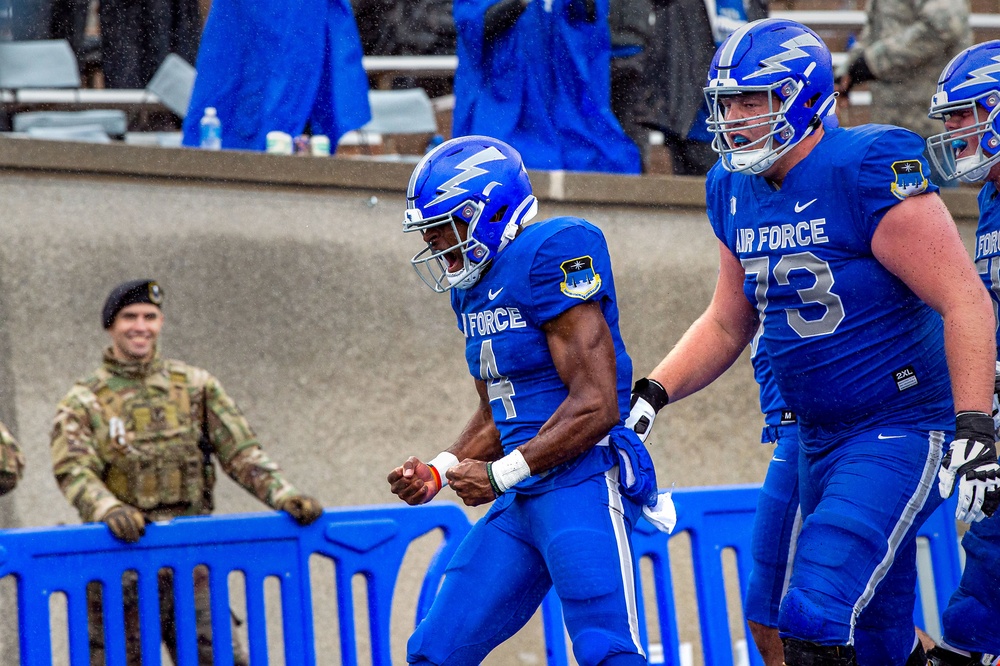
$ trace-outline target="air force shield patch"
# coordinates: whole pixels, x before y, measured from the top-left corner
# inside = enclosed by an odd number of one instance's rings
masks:
[[[602,284],[600,275],[594,272],[592,259],[589,255],[565,261],[561,263],[560,267],[564,275],[564,281],[560,283],[560,291],[567,296],[583,300],[597,292]]]
[[[891,192],[896,198],[903,200],[909,197],[923,193],[928,188],[928,181],[922,172],[922,163],[918,160],[904,160],[893,162],[891,166],[895,179],[891,186]]]

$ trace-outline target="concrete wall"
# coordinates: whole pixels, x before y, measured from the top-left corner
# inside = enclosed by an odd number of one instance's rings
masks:
[[[39,526],[79,520],[52,480],[47,441],[55,405],[75,380],[95,367],[108,340],[98,320],[108,289],[126,278],[155,277],[165,288],[163,353],[210,369],[242,406],[269,453],[283,465],[294,482],[329,506],[392,503],[384,475],[411,453],[428,458],[449,445],[477,402],[447,297],[432,293],[416,277],[407,259],[419,248],[419,239],[400,233],[405,167],[349,164],[353,180],[347,187],[297,187],[140,177],[82,174],[72,165],[24,168],[14,163],[22,147],[0,141],[0,197],[0,415],[16,429],[28,460],[26,477],[12,497],[0,501],[5,526]],[[597,223],[608,236],[619,291],[623,334],[639,374],[649,371],[709,302],[717,269],[717,244],[702,211],[638,205],[560,202],[549,199],[541,203],[541,216],[576,214]],[[661,487],[760,482],[771,451],[758,443],[761,420],[750,365],[744,358],[710,388],[668,409],[658,422],[652,447]],[[535,631],[502,648],[492,663],[537,663],[545,658]],[[224,513],[262,510],[262,506],[225,478],[219,483],[218,510]],[[401,660],[410,616],[394,617],[395,652]],[[620,185],[651,187],[645,179],[615,179],[603,188],[620,192]],[[405,596],[415,596],[416,580],[404,580]],[[692,640],[694,624],[688,616],[681,629]],[[366,169],[379,190],[362,187]],[[9,625],[3,643],[14,640]],[[679,595],[691,593],[681,581]],[[290,168],[302,163],[287,157]]]

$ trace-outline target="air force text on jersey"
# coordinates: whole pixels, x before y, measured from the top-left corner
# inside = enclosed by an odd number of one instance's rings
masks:
[[[526,324],[518,308],[510,307],[498,307],[486,310],[466,313],[461,313],[462,330],[466,338],[496,334],[509,329],[525,328]]]
[[[826,223],[825,217],[811,220],[770,226],[762,226],[758,229],[750,228],[738,228],[737,252],[741,254],[746,252],[759,251],[765,249],[774,250],[808,246],[829,243],[824,227]]]

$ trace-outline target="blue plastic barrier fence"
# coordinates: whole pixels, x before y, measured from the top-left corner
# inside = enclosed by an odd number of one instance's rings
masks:
[[[637,525],[632,538],[634,554],[637,561],[647,557],[652,567],[658,629],[666,666],[680,666],[680,645],[668,546],[668,540],[684,533],[689,535],[702,650],[704,663],[716,666],[734,666],[734,657],[723,570],[723,551],[730,549],[734,551],[741,599],[745,596],[751,565],[751,533],[759,485],[677,489],[673,494],[679,520],[671,536],[660,532],[644,520]],[[933,585],[940,617],[959,581],[961,573],[954,516],[956,502],[954,497],[939,508],[919,530],[919,538],[928,540],[934,581],[918,581],[918,585]],[[550,666],[562,666],[568,663],[561,627],[546,627]],[[760,654],[755,649],[744,621],[750,664],[754,666],[763,666]],[[561,619],[557,598],[551,595],[546,600],[545,616]],[[646,622],[640,606],[640,636],[648,654]],[[925,628],[923,609],[918,603],[913,616],[916,624]],[[637,577],[640,603],[643,598],[641,577]]]
[[[315,663],[309,558],[316,553],[335,560],[337,603],[342,664],[352,666],[358,662],[351,579],[359,573],[366,578],[372,665],[391,665],[389,628],[391,607],[397,576],[410,542],[431,531],[441,529],[444,538],[429,568],[418,602],[417,618],[425,615],[447,562],[470,527],[464,512],[455,504],[437,503],[417,508],[402,505],[328,510],[312,525],[300,528],[286,514],[274,513],[176,520],[170,523],[150,525],[140,543],[130,545],[117,542],[104,525],[94,525],[12,530],[0,533],[0,576],[14,574],[17,578],[21,665],[51,666],[50,595],[61,592],[66,595],[71,666],[89,666],[86,589],[89,580],[102,584],[107,666],[125,666],[124,619],[122,609],[122,576],[128,569],[138,572],[143,664],[156,666],[161,663],[157,573],[163,568],[173,569],[179,666],[194,666],[198,663],[195,630],[193,568],[206,564],[209,570],[215,664],[232,666],[228,576],[234,570],[245,575],[249,650],[254,664],[268,663],[264,592],[265,578],[276,577],[280,582],[285,664],[307,666]]]
[[[267,635],[264,584],[269,576],[280,580],[284,661],[290,665],[312,666],[316,662],[309,560],[316,553],[334,560],[341,661],[347,666],[358,664],[352,579],[359,574],[366,579],[372,665],[391,665],[390,620],[394,589],[406,552],[413,541],[437,529],[444,535],[425,575],[418,599],[414,623],[427,613],[450,557],[471,527],[462,509],[452,503],[434,503],[419,507],[397,505],[327,510],[315,524],[303,528],[281,513],[182,519],[150,526],[140,543],[129,545],[116,541],[103,524],[0,531],[0,577],[13,574],[17,579],[21,663],[26,666],[52,666],[50,597],[59,592],[66,596],[71,666],[89,666],[86,587],[91,580],[102,585],[107,666],[125,666],[124,617],[122,610],[122,575],[130,570],[138,573],[143,664],[160,665],[158,572],[165,568],[173,570],[179,666],[196,666],[193,569],[201,564],[209,569],[215,661],[222,666],[232,666],[228,578],[233,570],[245,576],[249,648],[254,665],[267,664]],[[676,490],[678,524],[674,534],[687,533],[690,537],[704,663],[722,666],[734,663],[722,561],[723,549],[735,551],[740,591],[744,594],[750,566],[750,534],[758,489],[755,485]],[[680,664],[679,642],[667,537],[642,520],[633,535],[635,557],[648,559],[652,565],[658,629],[667,664]],[[939,614],[961,576],[952,502],[947,502],[919,532],[929,542]],[[559,600],[550,592],[542,606],[548,663],[553,666],[569,664]],[[760,657],[750,648],[751,663],[760,666]],[[922,608],[916,609],[915,620],[923,626]],[[641,639],[648,645],[644,618]]]

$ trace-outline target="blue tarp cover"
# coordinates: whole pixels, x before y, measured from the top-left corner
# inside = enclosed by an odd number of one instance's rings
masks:
[[[200,141],[200,120],[206,107],[215,106],[221,122],[223,148],[264,150],[268,131],[279,130],[297,136],[309,122],[313,134],[328,134],[333,145],[346,132],[362,126],[370,119],[367,76],[363,69],[360,40],[348,0],[214,0],[206,25],[197,61],[197,76],[184,126],[184,145],[197,146]]]
[[[455,0],[454,8],[458,37],[458,66],[455,78],[454,135],[478,134],[491,136],[512,144],[521,154],[528,169],[640,173],[640,157],[638,149],[625,133],[610,109],[610,31],[608,21],[608,0],[596,0],[596,22],[587,22],[584,0],[535,0],[529,3],[515,25],[490,44],[483,39],[484,13],[496,0]]]

